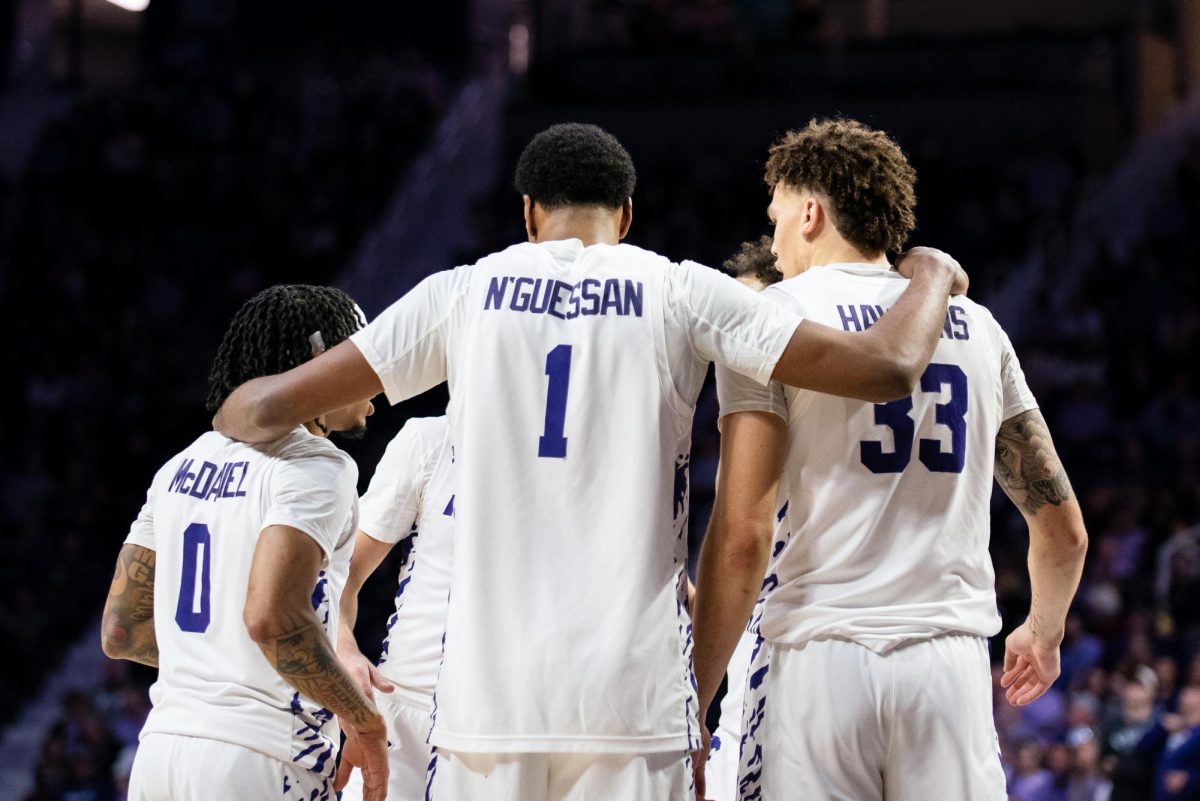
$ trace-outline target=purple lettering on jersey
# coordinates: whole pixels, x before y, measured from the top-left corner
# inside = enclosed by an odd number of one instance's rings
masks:
[[[950,306],[948,314],[949,320],[953,322],[953,338],[957,340],[970,340],[970,335],[966,310],[958,306]]]
[[[564,303],[564,297],[563,292],[566,291],[565,302],[569,302],[575,286],[556,280],[549,284],[552,297],[547,311],[550,315],[563,320],[570,319],[565,314],[558,310]]]
[[[243,488],[244,482],[248,474],[248,462],[242,462],[243,470],[238,486],[237,490],[233,497],[245,497],[246,493]]]
[[[249,461],[244,461],[223,463],[220,467],[213,463],[206,461],[202,463],[198,472],[191,472],[189,468],[194,464],[195,459],[184,459],[166,491],[189,495],[205,501],[214,501],[226,498],[243,497],[247,494],[242,487],[248,473]],[[238,483],[236,492],[234,488],[235,479]]]
[[[511,278],[508,276],[492,277],[486,297],[484,309],[499,309],[502,305],[505,291]]]
[[[853,306],[846,306],[838,305],[837,307],[843,329],[846,331],[854,330],[860,332],[864,330],[859,320],[857,309]]]
[[[625,304],[623,312],[625,316],[634,316],[641,317],[643,313],[643,283],[626,279],[624,288],[625,296]]]
[[[509,308],[514,311],[525,311],[529,309],[531,294],[530,292],[522,289],[522,285],[534,285],[533,279],[526,277],[517,277],[514,282],[513,289],[513,294],[511,299]]]
[[[549,310],[551,303],[551,299],[554,287],[552,280],[535,279],[529,311],[535,314],[544,314]]]
[[[214,500],[221,497],[224,487],[228,480],[232,463],[224,463],[221,467],[217,475],[205,497],[205,500]]]
[[[168,488],[168,492],[178,492],[182,493],[188,490],[183,486],[190,479],[194,479],[195,474],[189,471],[195,461],[192,459],[184,458],[181,462]]]
[[[882,317],[882,307],[863,304],[860,307],[862,318],[863,329],[868,329]]]
[[[604,284],[603,299],[601,310],[601,314],[608,314],[610,308],[619,315],[624,314],[621,302],[620,282],[616,279],[606,279]]]
[[[636,280],[611,278],[603,281],[591,277],[573,285],[556,279],[533,278],[526,276],[499,276],[491,278],[485,297],[484,310],[507,310],[537,314],[546,314],[561,320],[571,320],[581,316],[607,315],[643,317],[644,312],[644,283]]]
[[[969,340],[970,338],[967,315],[965,309],[957,306],[950,306],[943,327],[942,339],[953,340]]]
[[[582,308],[581,313],[585,316],[590,316],[600,314],[600,296],[598,292],[601,285],[598,280],[589,278],[580,283],[582,298],[586,301],[590,301],[591,306]]]
[[[229,463],[229,472],[222,489],[221,498],[237,497],[233,489],[235,477],[240,467],[243,477],[248,462],[241,462]]]
[[[204,460],[197,474],[191,490],[188,494],[197,498],[204,499],[217,473],[217,465]]]

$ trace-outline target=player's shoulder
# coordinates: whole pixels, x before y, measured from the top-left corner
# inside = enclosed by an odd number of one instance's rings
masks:
[[[950,298],[950,308],[960,307],[972,320],[976,321],[976,325],[982,325],[990,333],[997,336],[1006,336],[1001,325],[992,312],[988,307],[966,295],[961,295]]]
[[[327,438],[314,435],[300,426],[274,441],[253,447],[263,456],[274,461],[296,465],[320,466],[325,469],[357,475],[357,466],[353,459]]]
[[[401,432],[408,431],[425,440],[432,440],[439,441],[444,438],[449,429],[448,419],[446,415],[426,417],[412,417],[402,427]]]
[[[229,440],[222,435],[215,431],[209,431],[202,434],[185,447],[177,452],[164,462],[156,472],[154,480],[156,483],[164,478],[170,479],[178,471],[181,464],[190,461],[194,463],[207,460],[226,447]]]
[[[430,417],[414,417],[407,420],[388,446],[389,450],[404,449],[417,449],[421,451],[429,451],[434,449],[445,439],[449,429],[448,421],[445,415]]]
[[[614,246],[609,246],[606,252],[610,254],[612,258],[637,261],[665,270],[681,268],[685,264],[695,264],[691,262],[676,262],[665,256],[656,252],[627,243],[621,243]]]

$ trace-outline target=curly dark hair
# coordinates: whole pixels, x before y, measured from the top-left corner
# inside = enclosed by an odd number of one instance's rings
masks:
[[[632,196],[636,182],[636,172],[630,155],[615,137],[595,125],[575,123],[554,125],[536,135],[525,148],[518,161],[514,182],[516,190],[548,210],[569,206],[600,206],[611,209],[619,208]]]
[[[277,285],[262,291],[246,302],[235,315],[220,344],[210,374],[206,409],[214,413],[239,385],[254,378],[284,372],[314,357],[314,344],[309,338],[318,331],[325,348],[332,348],[364,326],[365,322],[354,302],[345,292],[332,287],[305,285]]]
[[[843,119],[814,120],[803,129],[788,132],[770,148],[764,179],[772,189],[782,183],[793,189],[806,189],[823,194],[831,203],[831,219],[838,232],[850,243],[866,253],[899,253],[916,225],[914,211],[916,174],[898,144],[884,132],[872,129],[856,121]]]
[[[737,253],[725,260],[722,265],[724,270],[734,277],[752,276],[764,285],[776,283],[782,279],[782,274],[777,267],[775,255],[771,251],[773,240],[770,235],[763,235],[757,240],[746,241],[741,244]]]

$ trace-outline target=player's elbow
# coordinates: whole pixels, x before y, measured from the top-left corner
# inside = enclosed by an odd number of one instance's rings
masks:
[[[291,425],[286,404],[280,394],[271,390],[269,382],[256,382],[258,386],[247,386],[247,396],[244,403],[245,414],[251,426],[257,430],[273,430]]]
[[[1085,557],[1088,546],[1088,538],[1085,527],[1081,524],[1068,526],[1054,532],[1052,541],[1055,548],[1061,555],[1077,558],[1081,560]]]
[[[1088,549],[1088,536],[1082,520],[1078,515],[1072,515],[1072,519],[1065,521],[1055,521],[1056,524],[1047,524],[1035,519],[1030,527],[1031,538],[1043,552],[1050,554],[1058,560],[1082,562]]]
[[[872,403],[888,403],[912,395],[920,378],[922,366],[907,359],[895,358],[883,361],[873,368],[861,398]]]
[[[128,656],[130,639],[128,629],[117,621],[106,615],[103,621],[101,629],[101,645],[103,653],[110,659],[123,659]]]
[[[243,612],[243,621],[249,637],[255,642],[261,645],[269,641],[278,634],[280,628],[278,612],[267,604],[257,603],[249,598]]]
[[[261,432],[285,429],[294,424],[288,418],[288,408],[280,393],[274,391],[268,378],[258,378],[241,385],[229,396],[218,410],[214,419],[214,428],[228,436],[245,441],[257,441],[261,436]]]
[[[724,531],[717,544],[717,556],[719,563],[729,570],[738,571],[761,570],[768,559],[772,529],[770,523],[744,518],[724,526]]]

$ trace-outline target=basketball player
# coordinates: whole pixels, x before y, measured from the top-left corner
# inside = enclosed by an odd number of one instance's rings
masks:
[[[632,220],[633,164],[619,141],[592,125],[554,125],[534,138],[522,154],[516,173],[529,241],[485,257],[476,264],[432,275],[344,345],[295,370],[247,384],[231,395],[214,420],[220,431],[246,441],[270,440],[297,421],[359,401],[382,389],[394,403],[448,379],[451,439],[456,455],[455,556],[432,743],[438,749],[429,776],[433,800],[535,801],[594,797],[680,799],[691,793],[689,754],[700,746],[685,591],[687,475],[693,407],[709,362],[715,360],[764,383],[771,377],[808,388],[884,402],[911,390],[936,342],[950,289],[964,277],[954,261],[933,252],[918,256],[911,288],[873,331],[854,335],[805,321],[713,270],[621,244]]]
[[[360,521],[349,578],[342,596],[337,653],[364,692],[383,691],[373,697],[388,726],[389,801],[422,801],[425,795],[427,770],[433,754],[428,743],[435,687],[440,666],[453,555],[452,534],[454,503],[451,475],[453,461],[447,419],[442,417],[410,419],[388,446],[360,503]],[[378,669],[359,650],[353,632],[361,587],[397,543],[410,536],[412,545],[402,569]],[[342,793],[342,801],[361,799],[361,781],[357,772]]]
[[[726,673],[727,690],[721,701],[718,728],[712,733],[710,750],[705,764],[704,783],[706,797],[712,801],[732,801],[738,797],[738,785],[742,757],[750,758],[752,754],[743,752],[743,701],[747,685],[759,681],[766,653],[758,628],[766,593],[775,586],[777,579],[768,567],[755,609],[732,654]],[[741,283],[757,292],[781,279],[769,235],[743,243],[738,252],[721,266]],[[783,523],[786,513],[786,505],[776,515],[780,524],[776,531],[773,553],[778,553],[791,535]]]
[[[952,301],[935,355],[914,394],[890,403],[865,403],[777,385],[765,388],[721,369],[722,441],[718,494],[698,571],[695,656],[702,710],[708,705],[755,602],[768,558],[781,473],[792,537],[772,566],[779,583],[766,599],[759,628],[769,647],[769,671],[746,699],[749,759],[739,783],[742,798],[888,799],[894,801],[951,798],[1003,801],[1006,791],[991,712],[988,638],[1000,631],[988,545],[992,475],[1027,517],[1033,602],[1028,619],[1007,640],[1003,683],[1010,703],[1025,704],[1040,696],[1059,674],[1058,647],[1087,546],[1078,504],[1008,339],[987,310],[963,297]],[[802,316],[850,331],[874,328],[908,285],[887,263],[914,228],[914,172],[897,145],[884,134],[851,121],[818,121],[787,135],[771,149],[765,178],[773,191],[774,250],[785,279],[761,294]]]
[[[366,397],[307,420],[262,444],[248,445],[209,431],[168,461],[156,475],[121,552],[103,616],[102,643],[106,654],[159,667],[159,679],[151,690],[153,708],[142,731],[128,794],[133,801],[207,801],[211,799],[309,801],[333,798],[332,782],[339,744],[336,714],[363,769],[367,800],[382,801],[386,794],[387,768],[384,720],[335,657],[329,634],[337,626],[337,598],[346,577],[355,528],[357,467],[326,438],[329,432],[361,432],[373,408]],[[227,330],[211,371],[208,408],[213,411],[245,380],[289,369],[342,342],[363,326],[362,315],[347,295],[334,288],[276,285],[244,304]]]

